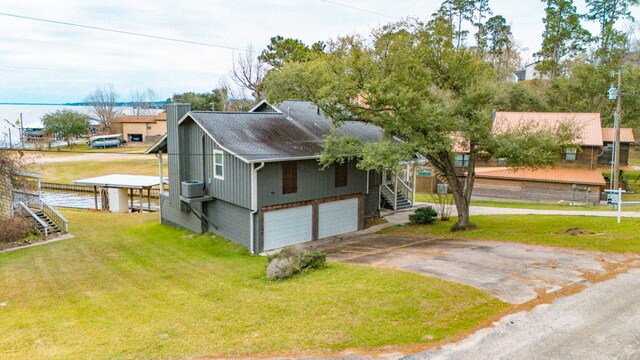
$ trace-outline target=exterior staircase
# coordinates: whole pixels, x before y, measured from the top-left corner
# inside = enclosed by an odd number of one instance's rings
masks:
[[[44,237],[54,236],[60,233],[68,233],[68,220],[64,217],[52,207],[43,201],[40,200],[40,205],[34,204],[27,205],[21,201],[16,204],[15,213],[22,215],[29,221],[34,229]]]
[[[394,194],[393,192],[388,190],[393,188],[393,183],[387,183],[387,186],[381,188],[383,189],[381,193],[382,197],[382,207],[389,209],[394,210],[393,206],[394,202],[393,200]],[[410,208],[412,207],[411,201],[401,192],[397,192],[397,205],[395,211],[398,211]]]
[[[43,211],[36,209],[32,209],[34,214],[42,221],[40,222],[31,217],[30,219],[32,224],[35,229],[41,234],[45,236],[55,236],[56,234],[65,232],[65,230]],[[47,231],[45,233],[45,227],[42,223],[46,224]]]

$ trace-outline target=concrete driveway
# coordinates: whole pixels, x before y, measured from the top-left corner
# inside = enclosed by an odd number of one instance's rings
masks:
[[[518,304],[526,303],[545,293],[554,293],[568,286],[585,282],[592,276],[603,276],[619,267],[628,260],[630,255],[583,251],[505,242],[435,239],[410,236],[368,234],[332,244],[320,244],[313,249],[328,253],[328,260],[400,269],[465,284],[481,289],[509,303]]]

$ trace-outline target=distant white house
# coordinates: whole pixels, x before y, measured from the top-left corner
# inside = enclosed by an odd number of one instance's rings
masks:
[[[515,78],[517,78],[517,81],[523,81],[537,79],[548,79],[548,77],[539,72],[536,67],[540,62],[535,62],[526,65],[519,70],[515,72]]]

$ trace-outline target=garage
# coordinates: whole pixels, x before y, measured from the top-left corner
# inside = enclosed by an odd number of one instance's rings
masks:
[[[295,207],[279,210],[268,211],[264,212],[263,224],[263,229],[264,251],[267,251],[310,241],[313,239],[312,214],[312,205]]]
[[[318,238],[320,239],[356,231],[358,230],[358,223],[359,203],[358,198],[351,198],[351,199],[329,202],[319,204],[318,211]]]

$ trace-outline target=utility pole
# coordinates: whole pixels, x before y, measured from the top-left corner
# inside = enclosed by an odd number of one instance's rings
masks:
[[[621,101],[622,97],[621,90],[621,68],[618,72],[617,97],[617,101],[615,113],[615,122],[614,120],[615,131],[614,129],[615,135],[614,156],[612,185],[613,189],[619,189],[619,171],[620,153],[620,149],[621,117]]]
[[[20,115],[20,140],[21,146],[24,150],[24,140],[25,142],[24,133],[23,116],[21,112]]]

